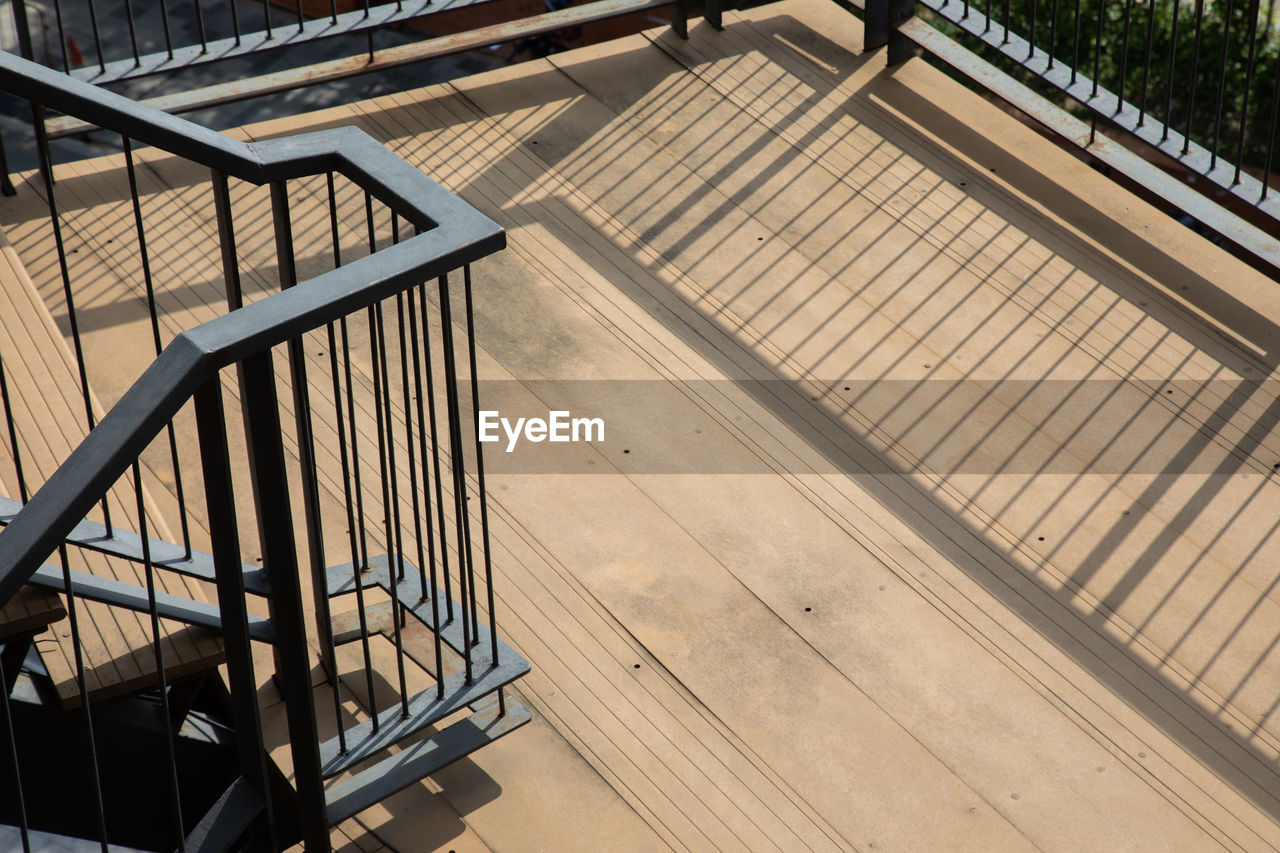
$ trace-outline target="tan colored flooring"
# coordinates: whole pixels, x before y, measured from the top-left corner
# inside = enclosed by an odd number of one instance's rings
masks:
[[[888,73],[879,54],[861,57],[858,22],[821,0],[791,0],[732,15],[723,34],[698,26],[687,43],[659,31],[428,89],[245,130],[250,138],[356,123],[508,228],[510,248],[475,267],[482,374],[493,379],[768,379],[768,384],[690,384],[678,404],[642,421],[624,398],[583,401],[615,431],[594,458],[604,475],[491,474],[500,630],[534,665],[518,690],[536,711],[534,724],[343,825],[350,850],[737,850],[1265,850],[1280,847],[1277,565],[1276,327],[1274,286],[916,60]],[[138,275],[129,248],[118,158],[67,167],[60,183],[85,291],[80,303],[89,351],[114,357],[90,379],[108,405],[150,357],[137,334]],[[205,172],[142,151],[146,215],[188,225],[154,232],[155,265],[168,334],[218,312],[221,281]],[[33,218],[21,212],[38,190],[29,183],[18,206],[6,201],[5,229],[55,317],[61,317],[56,268]],[[265,190],[238,189],[241,252],[264,290],[274,281]],[[328,235],[314,183],[296,191],[299,239],[321,265]],[[1083,393],[1039,399],[1033,389],[1078,386]]]

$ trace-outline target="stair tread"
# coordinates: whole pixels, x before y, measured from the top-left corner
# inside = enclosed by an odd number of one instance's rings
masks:
[[[410,698],[407,717],[399,704],[379,712],[377,732],[371,718],[345,731],[347,750],[341,753],[338,737],[331,738],[320,745],[323,776],[327,778],[334,776],[421,730],[436,721],[478,700],[527,673],[531,667],[523,657],[499,640],[497,666],[492,661],[491,635],[484,626],[480,626],[478,641],[471,648],[473,681],[466,683],[464,662],[448,660],[440,677],[445,685],[444,696],[440,699],[435,685]],[[423,600],[421,580],[415,567],[404,560],[405,579],[395,584],[396,599],[424,626],[430,630],[434,622],[433,600]],[[361,574],[361,586],[381,588],[391,593],[391,567],[394,561],[385,554],[369,559],[369,571]],[[343,594],[356,588],[350,563],[328,568],[328,589]],[[461,659],[464,646],[461,619],[456,617],[441,625],[441,638]],[[459,605],[453,601],[453,612],[460,614]],[[445,604],[440,603],[443,617]]]
[[[145,588],[115,579],[69,570],[71,586],[78,597],[143,613],[149,612],[149,596]],[[156,613],[161,617],[216,630],[221,630],[221,613],[216,605],[155,590]],[[66,585],[62,568],[45,563],[33,573],[30,583],[65,593]],[[274,642],[275,634],[271,621],[251,614],[248,618],[248,631],[251,638],[264,642]]]
[[[80,522],[67,537],[67,543],[137,562],[143,561],[143,540],[139,534],[113,526],[110,531],[102,524],[87,519]],[[188,556],[180,545],[149,537],[147,541],[153,566],[211,582],[217,582],[213,555],[194,550]],[[246,592],[262,595],[268,595],[265,572],[258,567],[243,565],[243,572]],[[0,496],[0,525],[8,524],[22,508],[22,502]]]
[[[496,667],[477,670],[472,683],[466,684],[461,673],[446,673],[444,696],[439,698],[436,686],[429,687],[409,699],[409,716],[402,716],[402,707],[398,704],[377,714],[378,728],[374,731],[373,718],[364,721],[345,731],[347,751],[341,752],[338,738],[332,738],[319,745],[323,777],[330,778],[348,769],[456,711],[474,703],[506,684],[526,674],[531,668],[526,661],[513,654]]]
[[[395,597],[415,619],[429,628],[434,628],[433,598],[423,595],[418,569],[407,560],[400,560],[404,568],[404,579],[395,584]],[[388,593],[392,592],[390,567],[393,559],[387,555],[379,555],[369,558],[369,570],[361,575],[361,588],[380,587]],[[328,590],[331,597],[354,593],[356,587],[351,562],[329,567],[326,572]],[[471,647],[471,658],[475,672],[489,667],[492,653],[492,638],[484,620],[478,620],[476,640]],[[465,643],[462,620],[456,616],[452,619],[445,619],[445,601],[440,599],[441,617],[440,636],[457,654],[463,654]],[[497,643],[499,660],[518,659],[518,654],[498,637]],[[453,602],[453,613],[460,614],[460,608]]]
[[[469,754],[530,721],[531,713],[526,706],[507,698],[505,715],[498,717],[496,703],[385,759],[326,791],[327,814],[330,825],[335,825],[451,763]]]

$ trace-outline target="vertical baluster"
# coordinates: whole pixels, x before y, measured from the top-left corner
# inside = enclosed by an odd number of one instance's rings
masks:
[[[262,0],[262,5],[264,21],[265,39],[269,41],[273,38],[269,0]]]
[[[92,718],[81,645],[76,600],[72,583],[66,545],[61,543],[58,547],[64,585],[76,677],[87,749],[85,754],[89,764],[96,822],[103,853],[108,853],[108,845],[105,812]]]
[[[15,422],[8,390],[3,360],[0,356],[0,402],[3,406],[9,441],[12,452],[20,499],[24,505],[29,499],[29,493],[24,473]]]
[[[489,627],[491,643],[491,663],[496,667],[499,663],[489,526],[482,445],[479,433],[479,403],[474,316],[470,264],[464,267],[464,284],[466,331],[468,346],[475,439],[477,474],[477,488],[480,507],[482,550],[489,616]]]
[[[164,725],[165,753],[169,771],[167,781],[170,792],[170,805],[177,842],[177,849],[182,853],[186,850],[185,835],[177,770],[174,737],[158,612],[156,602],[154,567],[151,557],[149,531],[139,463],[135,460],[132,465],[132,471],[138,519],[138,531],[141,542],[143,563],[152,637],[153,660],[156,670],[161,709],[161,715]]]
[[[1155,9],[1155,0],[1147,0],[1148,20],[1145,38],[1138,126],[1143,126],[1145,121],[1148,97],[1152,48],[1153,44]]]
[[[174,55],[171,28],[168,13],[167,4],[167,0],[159,0],[159,6],[162,22],[162,27],[166,49],[169,58],[172,59]]]
[[[238,4],[237,0],[228,0],[228,4],[230,11],[230,16],[233,32],[234,44],[238,47],[241,43],[241,32],[238,14]]]
[[[339,451],[346,512],[348,537],[357,602],[357,609],[369,707],[376,712],[371,717],[374,733],[379,729],[374,700],[373,671],[361,573],[361,569],[367,565],[367,550],[362,545],[364,534],[363,505],[360,486],[358,467],[355,472],[355,495],[353,499],[351,480],[352,468],[348,456],[334,327],[331,322],[327,328],[335,404]],[[334,268],[341,266],[341,250],[336,205],[336,197],[333,172],[327,172],[327,185]],[[357,452],[356,426],[354,420],[354,401],[351,388],[350,357],[346,321],[344,317],[340,322],[342,337],[342,349],[351,422],[352,454]],[[345,734],[339,748],[345,753]]]
[[[426,470],[426,422],[422,400],[422,374],[417,343],[417,311],[411,287],[404,295],[408,303],[408,328],[404,327],[403,315],[401,319],[401,340],[409,338],[413,366],[413,400],[417,414],[417,441],[422,469],[422,498],[426,503],[426,553],[422,552],[422,515],[420,511],[416,467],[413,457],[412,427],[408,421],[411,413],[406,405],[404,432],[410,438],[410,484],[413,490],[413,534],[417,540],[417,578],[422,588],[422,596],[418,601],[424,601],[435,594],[426,582],[426,561],[435,562],[435,549],[431,527],[431,493]],[[407,399],[408,374],[407,370],[404,376]]]
[[[1078,72],[1082,14],[1081,5],[1081,0],[1075,0],[1075,10],[1072,49],[1071,73],[1070,84],[1074,85],[1077,79]]]
[[[357,434],[348,331],[346,318],[339,320],[342,344],[351,447],[352,471],[355,497],[356,529],[359,549],[359,560],[353,559],[353,575],[360,621],[368,696],[371,710],[375,712],[371,718],[374,733],[378,732],[379,724],[376,712],[371,660],[365,612],[362,571],[368,568],[368,549],[360,472],[360,461]]]
[[[382,306],[378,304],[367,309],[372,352],[374,400],[382,492],[383,510],[393,617],[393,640],[396,651],[398,683],[402,717],[409,714],[401,632],[401,607],[398,597],[398,579],[402,572],[402,557],[397,488],[395,483],[393,422],[388,378]],[[371,196],[365,192],[365,204],[370,253],[377,251]]]
[[[336,3],[336,0],[330,0],[331,23],[335,25],[338,23],[338,15]]]
[[[88,0],[88,11],[92,34],[99,67],[101,71],[105,71],[105,58],[103,54],[101,37],[96,10],[96,6],[94,0]]]
[[[0,720],[3,724],[10,759],[13,769],[19,820],[18,826],[23,853],[31,853],[31,849],[22,773],[16,743],[16,738],[10,704],[7,674],[4,669],[2,656],[0,656],[0,692]]]
[[[1120,54],[1120,65],[1117,86],[1117,98],[1116,113],[1118,114],[1123,108],[1127,95],[1128,50],[1131,26],[1133,0],[1125,0],[1123,15],[1123,24]]]
[[[422,471],[423,493],[427,526],[427,543],[426,564],[423,563],[421,532],[418,528],[419,543],[418,552],[420,579],[424,597],[429,594],[432,600],[433,640],[438,696],[444,696],[444,679],[440,630],[440,592],[436,584],[435,550],[430,488],[427,471],[427,439],[424,404],[424,388],[421,375],[414,288],[410,288],[407,292],[409,319],[409,331],[414,369],[414,387],[416,391],[416,405],[417,425]],[[424,356],[430,341],[424,336]],[[429,587],[426,572],[428,564],[430,571],[430,583]],[[430,372],[431,366],[428,356],[425,369]],[[423,309],[425,321],[426,307],[424,303]],[[428,401],[433,408],[435,401]]]
[[[298,32],[300,33],[304,31],[305,22],[301,0],[295,0],[296,11]]]
[[[389,455],[394,450],[391,435],[391,419],[381,307],[380,303],[376,307],[370,306],[368,310],[369,330],[373,352],[373,369],[374,399],[382,491],[384,526],[388,559],[388,571],[390,576],[393,619],[393,640],[396,650],[398,683],[403,716],[408,716],[408,707],[401,632],[400,604],[398,598],[398,576],[401,571],[401,560],[398,523],[393,524],[393,515],[398,519],[398,511],[394,504],[392,476],[388,469]]]
[[[1240,184],[1241,165],[1243,161],[1245,140],[1246,134],[1249,124],[1249,108],[1251,91],[1253,80],[1257,41],[1257,24],[1259,8],[1259,0],[1254,0],[1250,7],[1249,16],[1250,21],[1247,40],[1249,45],[1244,89],[1240,111],[1240,126],[1233,179],[1233,184]]]
[[[132,6],[132,0],[124,0],[125,9],[130,41],[131,54],[134,60],[134,67],[140,66],[140,55],[137,38],[136,29],[135,18]]]
[[[233,215],[227,175],[219,170],[213,168],[211,180],[214,197],[215,213],[219,237],[221,259],[224,277],[224,288],[229,310],[235,310],[243,306],[243,297],[238,265],[238,260]]]
[[[1046,70],[1052,70],[1056,59],[1056,44],[1058,20],[1060,12],[1060,0],[1053,0],[1051,13],[1050,26],[1050,31],[1048,45],[1048,57]]]
[[[1200,52],[1204,6],[1204,0],[1196,0],[1195,29],[1192,56],[1192,67],[1189,85],[1188,104],[1184,137],[1184,141],[1181,153],[1185,155],[1189,151],[1192,138],[1193,119],[1195,111],[1195,102]]]
[[[336,419],[348,528],[348,534],[352,564],[356,571],[355,582],[359,585],[359,561],[352,512],[350,486],[343,414],[334,327],[330,322],[327,326],[331,370],[335,403]],[[340,752],[345,754],[347,748],[344,728],[341,721],[340,692],[341,687],[335,651],[331,654],[335,701],[335,718],[338,723],[339,745]],[[371,678],[368,642],[368,630],[361,595],[358,603],[361,639],[364,651],[367,675]],[[331,646],[333,641],[331,631],[329,635]]]
[[[207,37],[202,4],[202,0],[193,0],[195,21],[197,25],[198,37],[201,47],[201,54],[208,53]]]
[[[1215,102],[1214,119],[1214,126],[1211,149],[1210,172],[1216,167],[1218,155],[1223,114],[1223,109],[1227,72],[1228,49],[1230,44],[1231,22],[1234,5],[1234,0],[1228,0],[1224,20],[1224,29],[1218,74],[1218,88]]]
[[[318,486],[314,435],[304,341],[300,336],[288,341],[287,349],[293,395],[299,466],[302,479],[303,507],[312,580],[313,601],[317,617],[318,640],[324,654],[326,669],[332,684],[334,722],[339,734],[341,748],[345,751],[345,736],[342,723],[340,690],[327,583],[327,574]],[[287,186],[284,181],[273,181],[270,185],[277,265],[283,291],[297,285],[296,261]]]
[[[408,348],[406,338],[414,333],[414,323],[410,323],[406,334],[404,302],[404,294],[398,292],[396,296],[398,327],[401,361],[402,392],[405,403],[404,411],[406,444],[408,456],[411,498],[411,508],[414,525],[416,548],[416,554],[421,592],[420,601],[425,600],[429,592],[425,582],[425,567],[422,546],[421,515],[417,479],[416,453],[414,446],[413,413],[409,380]],[[420,391],[420,385],[415,382],[414,389]],[[416,373],[417,367],[416,360],[413,368]],[[416,341],[414,347],[416,359]]]
[[[1179,19],[1180,8],[1182,4],[1181,0],[1175,0],[1171,22],[1165,98],[1163,124],[1161,142],[1168,141],[1170,128],[1173,120],[1172,111],[1172,99],[1175,82],[1175,77]]]
[[[1267,134],[1267,150],[1264,160],[1262,190],[1258,202],[1262,202],[1267,198],[1275,148],[1277,139],[1278,123],[1277,119],[1280,118],[1280,60],[1276,61],[1276,74],[1274,79],[1269,122]]]
[[[1104,24],[1106,16],[1105,0],[1099,0],[1097,23],[1095,41],[1091,98],[1098,96],[1100,82],[1100,60],[1103,42]]]
[[[136,174],[130,139],[122,134],[122,143],[125,159],[139,250],[139,257],[142,269],[155,355],[159,355],[162,349],[153,281],[149,260],[149,255],[140,203]],[[175,428],[171,420],[166,426],[179,513],[180,530],[185,556],[190,557],[192,550],[183,481],[177,447]]]
[[[62,8],[62,0],[54,0],[55,19],[59,40],[59,51],[62,57],[63,72],[69,74],[70,70],[68,55],[68,40],[65,32]],[[29,59],[34,58],[24,52],[24,56]]]
[[[440,290],[441,332],[445,372],[447,404],[450,438],[450,455],[454,489],[455,521],[459,560],[459,592],[462,608],[467,683],[471,683],[473,666],[471,648],[475,640],[475,613],[474,579],[467,525],[467,500],[459,402],[455,351],[452,330],[450,295],[446,276],[441,276],[439,283]]]
[[[443,484],[441,473],[440,450],[434,391],[434,370],[431,359],[431,338],[429,332],[428,303],[425,283],[417,285],[422,311],[422,332],[426,386],[426,394],[433,462],[433,476],[435,487],[440,548],[441,573],[446,611],[446,622],[453,619],[454,615],[446,533],[446,522],[444,513]],[[434,561],[431,568],[434,573]]]
[[[1029,31],[1028,40],[1028,52],[1025,60],[1030,60],[1034,56],[1036,45],[1037,11],[1037,4],[1036,0],[1030,0]]]
[[[76,310],[56,196],[52,162],[49,156],[46,133],[38,104],[31,102],[39,156],[40,169],[47,196],[47,202],[70,329],[88,430],[92,431],[96,425]],[[100,504],[107,533],[111,535],[112,525],[110,510],[105,494]]]

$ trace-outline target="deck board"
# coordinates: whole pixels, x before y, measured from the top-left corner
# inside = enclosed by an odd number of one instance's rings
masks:
[[[354,123],[508,228],[509,249],[475,266],[482,376],[527,383],[540,379],[697,380],[670,409],[642,416],[619,391],[589,401],[616,431],[592,460],[609,473],[533,477],[490,465],[500,631],[535,667],[518,689],[538,714],[534,726],[400,797],[443,797],[494,850],[539,839],[553,849],[593,831],[613,849],[1033,849],[1274,849],[1280,846],[1277,542],[1277,401],[1270,283],[917,61],[886,73],[881,56],[859,57],[859,23],[816,0],[791,1],[729,15],[723,34],[698,26],[686,43],[660,30],[467,79],[242,130],[250,139]],[[222,284],[206,175],[164,154],[138,152],[147,217],[185,223],[151,239],[166,337],[221,310]],[[101,271],[86,292],[86,347],[101,354],[137,335],[114,301],[139,294],[138,270],[124,239],[90,227],[122,204],[119,158],[66,167],[67,227]],[[266,191],[233,184],[250,292],[276,286]],[[290,189],[303,276],[329,264],[323,180]],[[56,317],[58,283],[34,229],[16,215],[6,227]],[[338,188],[343,256],[366,251],[361,197]],[[612,816],[615,836],[583,815],[551,819],[546,788],[559,780],[562,811],[575,793]],[[325,519],[344,523],[336,455],[321,450]],[[379,843],[409,837],[399,805],[364,818]],[[372,395],[363,331],[355,363],[360,405]],[[478,805],[470,799],[478,772],[491,774],[503,794]],[[1258,318],[1220,310],[1219,287],[1257,306]],[[93,382],[108,405],[129,382],[126,371]],[[1105,391],[1037,398],[1034,382]],[[308,363],[323,369],[325,342],[308,342]],[[913,394],[917,386],[954,388],[948,397]],[[316,411],[331,411],[330,392],[317,388]],[[724,440],[698,444],[695,422]],[[130,371],[150,359],[135,347]]]

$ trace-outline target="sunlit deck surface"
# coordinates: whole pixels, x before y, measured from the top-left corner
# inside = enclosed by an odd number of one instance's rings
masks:
[[[353,850],[1123,850],[1265,850],[1280,847],[1280,597],[1280,524],[1277,286],[916,59],[887,72],[882,55],[860,56],[860,23],[821,0],[791,0],[728,16],[724,33],[697,24],[685,43],[665,29],[426,89],[243,130],[249,139],[354,123],[505,226],[510,248],[474,267],[481,376],[521,383],[532,396],[568,386],[573,414],[604,417],[606,442],[543,450],[564,472],[530,474],[492,445],[489,478],[500,632],[533,663],[517,691],[534,710],[533,724],[344,824],[335,838]],[[149,331],[116,324],[117,306],[138,293],[137,275],[100,235],[103,210],[119,208],[122,233],[132,226],[115,158],[63,167],[58,188],[76,264],[106,271],[80,302],[95,391],[108,407],[151,357]],[[218,312],[223,290],[205,172],[141,151],[148,215],[174,224],[152,247],[168,335]],[[38,181],[29,178],[5,228],[55,319],[66,326],[56,262],[38,225]],[[261,209],[261,234],[241,225],[242,255],[261,254],[264,283],[273,280],[266,190],[238,196],[242,210]],[[299,218],[315,220],[315,257],[328,253],[325,209],[294,199]],[[268,736],[284,733],[277,702]],[[611,380],[551,387],[538,380]],[[662,406],[635,404],[658,387]]]

